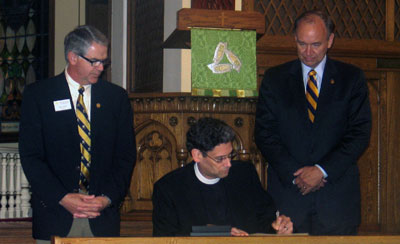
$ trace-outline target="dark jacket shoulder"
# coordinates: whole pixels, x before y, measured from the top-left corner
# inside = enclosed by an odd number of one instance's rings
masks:
[[[301,70],[301,63],[299,59],[297,59],[275,66],[270,68],[265,71],[265,75],[276,76],[284,76],[289,74],[291,72],[288,72],[292,70],[295,68],[300,68]]]
[[[126,90],[118,85],[115,84],[105,80],[100,79],[92,86],[100,87],[104,89],[107,89],[108,92],[115,93],[126,93]]]
[[[194,162],[192,162],[182,167],[178,168],[166,174],[158,180],[155,184],[160,185],[174,183],[182,181],[183,177],[186,177],[187,173],[191,170],[195,171],[194,170]]]

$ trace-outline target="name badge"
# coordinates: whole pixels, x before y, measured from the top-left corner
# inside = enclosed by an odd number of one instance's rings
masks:
[[[54,103],[54,108],[56,112],[60,111],[69,110],[73,107],[71,107],[70,99],[63,99],[65,100],[60,100],[52,102]]]

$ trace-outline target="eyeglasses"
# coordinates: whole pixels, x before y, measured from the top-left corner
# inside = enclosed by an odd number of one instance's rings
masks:
[[[91,66],[95,67],[99,67],[102,63],[103,66],[106,66],[110,64],[110,60],[108,59],[100,60],[94,59],[96,60],[92,60],[80,55],[77,55],[80,57],[85,60],[91,64]]]
[[[201,152],[211,159],[217,163],[222,163],[226,158],[227,160],[227,158],[231,160],[231,159],[236,157],[237,155],[237,153],[233,151],[233,152],[229,153],[231,154],[215,157],[215,158],[209,155],[205,152]]]

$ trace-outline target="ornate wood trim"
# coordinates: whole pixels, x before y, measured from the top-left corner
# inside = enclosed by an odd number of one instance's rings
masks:
[[[130,94],[130,98],[132,99],[132,104],[135,114],[144,113],[189,113],[218,113],[225,114],[229,113],[236,114],[255,114],[257,98],[243,98],[221,97],[195,97],[190,95],[190,93],[154,93],[152,94]]]
[[[380,57],[387,57],[398,58],[400,55],[400,42],[393,41],[373,40],[354,40],[339,38],[335,38],[333,46],[329,51],[329,54],[334,56],[355,57],[371,57],[375,58]],[[293,35],[289,36],[272,36],[264,35],[257,43],[257,53],[260,54],[266,53],[273,54],[285,54],[296,55],[296,48]]]
[[[255,30],[259,37],[265,33],[265,18],[261,13],[257,12],[244,11],[222,10],[196,9],[189,9],[185,8],[177,11],[177,27],[164,43],[164,48],[190,48],[190,29],[195,27],[206,28],[240,29],[241,30]]]

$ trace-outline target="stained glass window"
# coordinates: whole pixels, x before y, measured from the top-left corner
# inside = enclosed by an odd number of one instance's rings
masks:
[[[47,77],[48,75],[48,31],[49,1],[45,0],[0,0],[0,96],[1,142],[7,134],[17,133],[19,125],[20,111],[23,89],[28,84]]]

